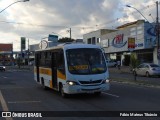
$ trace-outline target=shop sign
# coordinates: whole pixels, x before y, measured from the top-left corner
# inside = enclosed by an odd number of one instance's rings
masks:
[[[147,33],[152,36],[156,36],[156,27],[152,27],[148,29],[147,28]]]
[[[49,34],[48,38],[48,42],[49,41],[57,42],[58,40],[58,36],[57,35],[53,35]]]
[[[134,47],[143,47],[143,43],[139,43],[134,45],[136,46]]]
[[[135,48],[135,38],[128,38],[128,49],[129,51],[133,51]]]
[[[128,38],[128,49],[133,48],[135,48],[135,38]]]
[[[112,44],[113,47],[120,48],[124,46],[127,42],[126,40],[124,43],[123,38],[123,34],[120,34],[118,35],[113,39]]]

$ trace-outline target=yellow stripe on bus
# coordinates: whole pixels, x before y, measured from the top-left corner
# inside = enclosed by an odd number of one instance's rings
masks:
[[[51,76],[52,74],[51,69],[47,68],[39,68],[39,73],[41,74],[45,74]]]
[[[53,88],[52,81],[51,79],[50,82],[50,88]]]
[[[39,71],[39,73],[42,74],[49,75],[47,76],[52,76],[52,70],[49,68],[41,68],[40,66]],[[57,78],[60,78],[62,80],[66,80],[66,75],[62,73],[58,70],[57,71]],[[35,66],[34,71],[36,74],[37,72],[36,67]],[[51,84],[51,83],[50,82],[50,84]]]
[[[66,75],[65,75],[59,71],[57,69],[57,77],[63,80],[66,80]]]

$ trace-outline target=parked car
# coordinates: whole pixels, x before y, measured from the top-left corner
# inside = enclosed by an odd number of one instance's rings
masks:
[[[151,76],[160,76],[160,66],[152,63],[142,63],[144,64],[140,64],[137,68],[133,69],[133,74],[136,75],[140,75],[148,77]]]
[[[0,66],[0,71],[5,71],[6,67],[5,69],[5,66]]]
[[[108,60],[106,60],[107,66],[110,67],[116,67],[117,65],[118,64],[114,61]]]

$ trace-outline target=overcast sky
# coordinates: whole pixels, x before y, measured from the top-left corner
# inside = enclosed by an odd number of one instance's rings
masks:
[[[0,14],[0,43],[14,43],[14,50],[20,50],[20,37],[25,37],[30,40],[30,44],[39,43],[41,39],[48,36],[48,34],[57,34],[61,37],[70,37],[68,31],[70,27],[72,31],[72,38],[76,39],[83,38],[83,34],[100,29],[108,28],[109,29],[115,29],[117,26],[140,19],[144,19],[135,9],[126,7],[126,5],[131,5],[137,9],[147,18],[150,23],[156,20],[156,3],[155,5],[156,0],[31,0],[28,2],[19,2],[11,6],[2,12]],[[16,0],[0,0],[0,11],[2,10],[12,3],[16,2]],[[151,14],[151,16],[148,15]]]

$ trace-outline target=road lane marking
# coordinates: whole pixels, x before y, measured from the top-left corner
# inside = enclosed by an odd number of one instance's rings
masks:
[[[108,93],[104,92],[101,92],[104,94],[115,97],[119,98],[120,96]]]
[[[0,89],[0,101],[3,111],[9,111],[8,107],[4,98]],[[7,117],[4,119],[9,120],[14,120],[10,117]]]
[[[4,78],[8,78],[6,76],[2,76]]]
[[[9,105],[10,104],[23,103],[40,103],[42,101],[8,101]]]
[[[4,111],[9,111],[6,103],[3,96],[1,90],[0,92],[0,99],[2,107]]]

